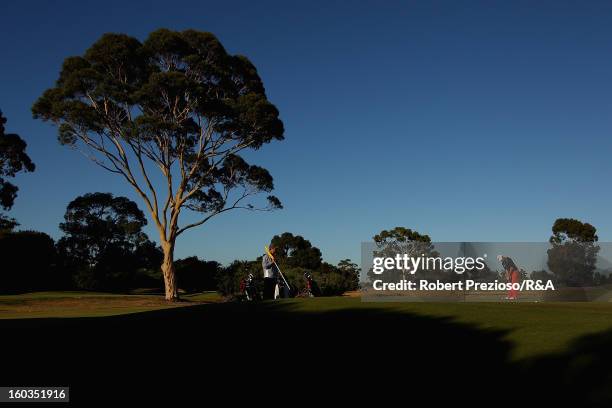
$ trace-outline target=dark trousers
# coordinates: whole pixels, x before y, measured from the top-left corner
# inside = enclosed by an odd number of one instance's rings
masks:
[[[263,299],[266,300],[270,299],[274,299],[275,288],[277,283],[277,282],[276,278],[264,278],[264,282]]]

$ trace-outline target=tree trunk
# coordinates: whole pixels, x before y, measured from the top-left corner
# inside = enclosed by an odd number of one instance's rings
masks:
[[[164,255],[164,259],[161,267],[164,278],[165,292],[165,299],[168,301],[176,301],[179,299],[177,283],[176,282],[176,276],[174,264],[173,260],[174,252],[174,243],[168,243],[170,242],[162,244],[162,247]]]

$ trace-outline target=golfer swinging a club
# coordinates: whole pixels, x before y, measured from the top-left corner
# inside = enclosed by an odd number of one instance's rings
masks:
[[[514,285],[519,283],[520,274],[518,268],[512,259],[508,256],[498,255],[497,259],[502,265],[506,273],[506,278],[508,282],[512,284],[512,286],[508,292],[507,300],[517,300],[517,292],[514,288]]]
[[[271,300],[275,298],[275,290],[277,285],[278,277],[278,271],[275,262],[274,255],[277,249],[271,244],[263,256],[262,261],[262,265],[264,278],[264,282],[263,299],[266,300],[270,299]]]

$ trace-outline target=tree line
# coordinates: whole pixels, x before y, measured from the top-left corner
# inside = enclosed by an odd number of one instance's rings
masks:
[[[167,290],[167,274],[164,270],[164,248],[155,244],[143,231],[148,222],[146,216],[136,203],[125,197],[116,197],[109,193],[94,192],[79,196],[68,204],[63,221],[58,226],[64,235],[56,242],[45,232],[17,229],[19,222],[0,212],[0,256],[3,261],[3,267],[0,273],[0,293],[14,293],[47,290],[85,290],[125,292],[141,288]],[[359,282],[359,272],[356,264],[347,259],[336,266],[322,261],[321,251],[301,236],[285,233],[272,238],[272,243],[279,248],[278,261],[291,285],[299,291],[305,285],[303,274],[309,273],[316,279],[323,295],[334,295],[357,289]],[[240,280],[250,273],[261,276],[261,258],[254,260],[236,260],[226,267],[213,260],[203,260],[194,256],[173,261],[175,290],[185,292],[218,291],[227,296],[234,296],[238,290]],[[17,173],[34,171],[36,167],[26,152],[27,144],[19,135],[4,133],[6,119],[0,111],[0,204],[5,211],[11,210],[17,196],[18,188],[11,180]]]
[[[600,247],[598,243],[597,229],[592,224],[571,218],[558,218],[553,224],[547,252],[547,264],[548,270],[540,270],[528,272],[522,269],[520,271],[522,279],[551,280],[557,285],[569,287],[579,287],[594,286],[612,283],[612,270],[597,270],[597,264]],[[408,254],[414,256],[430,256],[435,257],[439,255],[434,246],[429,236],[405,227],[397,227],[390,230],[384,230],[373,237],[375,247],[373,256],[382,257],[393,257],[397,254]],[[442,269],[433,269],[420,271],[419,275],[412,275],[402,270],[386,270],[386,279],[393,281],[419,279],[439,280],[450,282],[465,279],[471,279],[483,282],[493,281],[497,279],[505,280],[505,271],[493,270],[486,265],[482,270],[473,269],[461,275]],[[367,275],[370,283],[378,277],[370,270]]]
[[[125,292],[138,288],[167,289],[163,246],[157,246],[142,230],[148,221],[144,213],[136,203],[125,197],[116,197],[109,193],[96,192],[77,197],[69,203],[60,228],[64,235],[56,242],[46,233],[35,231],[16,231],[19,222],[4,213],[0,213],[0,255],[3,260],[3,270],[0,276],[0,293],[10,293],[39,290],[74,289]],[[588,286],[612,283],[612,276],[595,270],[599,251],[597,231],[591,224],[568,218],[560,218],[553,223],[547,262],[549,271],[543,270],[522,273],[523,278],[548,279],[565,286]],[[305,285],[304,274],[310,274],[320,286],[322,295],[335,295],[359,288],[359,268],[347,258],[336,265],[323,262],[321,251],[301,236],[285,233],[273,237],[271,243],[278,248],[278,262],[290,284],[298,293]],[[226,267],[213,260],[204,261],[194,256],[174,261],[176,291],[192,292],[216,290],[227,296],[233,296],[238,290],[242,279],[249,274],[260,276],[261,258],[253,260],[236,260]],[[26,152],[27,144],[19,135],[5,132],[6,119],[0,111],[0,207],[7,212],[14,204],[19,190],[12,180],[18,172],[33,172],[36,167]],[[435,251],[430,236],[402,227],[397,227],[390,230],[384,230],[372,237],[379,253],[416,253],[433,255]],[[493,280],[501,277],[500,272],[487,269],[468,272],[469,278],[481,281]],[[428,271],[428,278],[446,280],[460,279],[457,275],[443,271]],[[411,278],[402,271],[390,271],[399,279]]]
[[[109,193],[96,192],[77,197],[68,204],[63,222],[59,226],[64,235],[56,242],[46,233],[34,231],[16,231],[7,227],[0,234],[0,254],[6,267],[0,275],[0,292],[12,293],[47,290],[86,290],[124,293],[144,288],[162,291],[164,287],[163,275],[160,267],[163,257],[163,250],[150,239],[143,230],[148,221],[135,202],[125,197],[116,197]],[[292,286],[297,289],[302,288],[304,284],[303,274],[307,272],[312,274],[320,285],[322,295],[334,295],[357,289],[359,272],[356,265],[345,259],[337,267],[322,261],[321,251],[301,236],[286,233],[273,237],[272,243],[279,248],[278,261]],[[175,260],[177,290],[184,292],[218,291],[226,296],[232,297],[238,292],[240,281],[251,272],[257,277],[261,275],[261,258],[249,261],[235,261],[226,267],[215,261],[202,260],[195,256]]]

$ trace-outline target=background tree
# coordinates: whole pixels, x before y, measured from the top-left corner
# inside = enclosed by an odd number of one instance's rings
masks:
[[[217,276],[221,271],[221,265],[215,261],[204,261],[195,256],[191,256],[183,259],[177,260],[175,266],[177,275],[178,287],[187,292],[193,292],[212,291],[217,289]]]
[[[358,284],[358,276],[359,272],[356,265],[347,260],[341,261],[338,267],[322,261],[322,254],[320,249],[312,245],[310,241],[299,235],[288,232],[272,237],[271,243],[277,248],[277,262],[296,295],[306,286],[305,273],[311,274],[320,290],[320,294],[325,296],[338,295],[350,290],[354,290]],[[261,270],[261,257],[258,264]]]
[[[62,269],[56,268],[57,255],[54,240],[47,234],[35,231],[18,231],[0,233],[0,259],[2,259],[2,268],[0,268],[0,293],[10,293],[65,289],[69,289],[69,279]]]
[[[7,210],[11,210],[17,195],[18,187],[7,180],[7,177],[12,178],[20,171],[32,172],[35,170],[35,166],[26,152],[27,143],[17,134],[9,134],[5,133],[5,125],[7,121],[0,110],[0,208]],[[0,214],[0,231],[9,231],[19,224],[14,220],[1,213]]]
[[[500,273],[496,270],[494,271],[490,269],[489,265],[485,262],[483,269],[472,268],[471,270],[467,270],[467,267],[463,274],[458,274],[453,271],[446,271],[446,277],[448,277],[451,282],[464,281],[469,279],[478,282],[492,282],[498,279],[506,280],[505,271]],[[482,256],[482,250],[479,246],[466,242],[460,243],[458,254],[463,257],[470,257],[475,259]]]
[[[435,256],[433,252],[433,248],[430,237],[405,227],[396,227],[390,230],[383,230],[378,234],[373,237],[375,248],[373,255],[375,257],[394,257],[398,254],[405,254],[416,257],[422,254]],[[383,275],[374,275],[371,270],[367,273],[370,281],[383,278],[386,282],[397,282],[402,279],[411,280],[415,275],[406,270],[397,270],[386,270]],[[421,270],[419,278],[424,278],[424,272]]]
[[[338,267],[322,261],[321,251],[302,236],[286,232],[272,238],[271,243],[277,247],[276,260],[292,289],[293,295],[298,295],[303,291],[306,285],[304,274],[311,274],[320,290],[318,294],[326,296],[338,295],[357,288],[359,271],[356,265],[347,260],[341,261]],[[241,280],[247,277],[250,273],[254,275],[256,287],[260,293],[263,288],[261,256],[252,261],[235,261],[227,267],[222,269],[217,276],[217,291],[226,296],[234,296],[239,289]]]
[[[555,282],[555,275],[546,271],[547,270],[541,269],[543,270],[535,270],[530,273],[529,278],[529,279],[536,280],[540,280],[546,282],[550,280],[554,282]]]
[[[552,228],[552,235],[549,241],[553,247],[548,250],[548,267],[555,276],[557,282],[570,286],[583,286],[592,285],[599,247],[596,243],[598,239],[595,227],[588,223],[584,223],[578,220],[569,218],[560,218],[555,221]]]
[[[125,197],[115,197],[109,193],[90,193],[76,198],[68,205],[64,222],[59,225],[65,236],[58,241],[58,248],[67,268],[73,271],[77,287],[85,289],[108,290],[123,290],[133,285],[134,275],[139,268],[146,268],[161,260],[160,252],[141,229],[148,223],[143,213],[136,203]]]
[[[282,140],[284,131],[278,110],[268,101],[263,84],[254,66],[246,57],[229,55],[215,36],[210,33],[191,30],[179,32],[161,29],[150,34],[144,43],[123,34],[105,34],[81,56],[66,58],[55,87],[45,91],[32,108],[34,117],[51,121],[58,125],[60,142],[70,146],[79,146],[97,165],[124,178],[144,201],[159,233],[164,256],[162,266],[167,300],[178,299],[173,259],[176,240],[186,230],[203,224],[214,216],[233,209],[269,210],[281,207],[280,200],[268,194],[268,205],[257,205],[248,199],[256,194],[273,190],[273,179],[265,169],[248,163],[237,154],[244,149],[256,149],[274,140]],[[185,225],[179,224],[179,216],[184,208],[202,213],[198,221]],[[163,182],[156,184],[160,177],[152,177],[152,171],[158,171]]]
[[[320,267],[322,260],[322,255],[320,249],[312,246],[312,244],[301,236],[286,232],[280,235],[276,235],[272,238],[271,242],[277,249],[276,257],[278,260],[279,265],[290,267],[299,267],[314,270]]]
[[[357,264],[353,263],[350,259],[344,259],[339,262],[337,267],[339,271],[344,275],[344,279],[347,283],[347,287],[346,290],[359,290],[360,274],[360,270]]]
[[[217,288],[218,292],[225,296],[230,297],[238,294],[240,285],[240,281],[251,273],[257,278],[258,288],[260,292],[263,290],[263,286],[261,278],[261,258],[257,261],[245,261],[235,260],[228,266],[221,271],[217,276]]]
[[[593,284],[596,285],[601,285],[608,284],[612,282],[612,276],[607,274],[604,274],[600,272],[595,272],[593,276]]]

